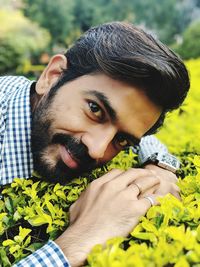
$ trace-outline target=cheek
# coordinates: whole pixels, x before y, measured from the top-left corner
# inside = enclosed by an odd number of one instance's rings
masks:
[[[53,122],[52,127],[56,130],[62,130],[72,132],[79,132],[84,131],[89,127],[88,123],[89,124],[83,111],[79,108],[76,109],[71,107],[61,108],[61,107],[58,109],[54,109],[53,116]]]
[[[52,126],[56,132],[57,131],[62,130],[68,132],[72,132],[76,133],[79,132],[81,133],[86,131],[90,128],[91,124],[91,121],[86,114],[86,104],[83,100],[79,95],[76,95],[76,98],[68,96],[68,98],[65,97],[67,96],[59,96],[59,98],[56,98],[51,108],[51,112],[53,120],[53,124]]]
[[[76,117],[72,117],[68,118],[64,117],[66,118],[59,118],[53,122],[52,127],[54,133],[64,133],[69,134],[79,139],[80,139],[82,135],[86,132],[89,127],[89,125],[88,124],[83,122],[84,121]]]

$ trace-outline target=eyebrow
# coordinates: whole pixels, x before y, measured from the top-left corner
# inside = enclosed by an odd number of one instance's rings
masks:
[[[90,90],[92,91],[86,91],[84,92],[85,94],[94,96],[103,104],[113,123],[117,121],[118,119],[116,111],[115,111],[106,95],[101,92],[94,90]],[[140,143],[140,139],[130,134],[125,132],[121,132],[122,135],[129,140],[130,140],[131,143],[133,143],[133,145],[138,145]]]

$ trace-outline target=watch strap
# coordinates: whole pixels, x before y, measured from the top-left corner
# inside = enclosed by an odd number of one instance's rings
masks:
[[[168,153],[168,150],[166,146],[159,141],[156,137],[151,135],[152,136],[147,136],[142,138],[139,144],[137,152],[138,154],[138,160],[141,165],[142,165],[149,160],[150,157],[156,153]]]
[[[139,164],[143,166],[149,163],[151,163],[155,164],[160,167],[168,170],[175,173],[180,167],[180,162],[176,157],[169,153],[167,147],[159,141],[156,137],[152,136],[143,137],[138,147],[138,158]]]

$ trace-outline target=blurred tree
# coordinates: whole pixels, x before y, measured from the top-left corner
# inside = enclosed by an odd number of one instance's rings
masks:
[[[64,44],[72,39],[77,37],[77,35],[94,25],[113,20],[126,20],[134,23],[143,25],[150,30],[156,33],[161,40],[168,44],[172,44],[176,39],[184,30],[190,22],[200,14],[199,8],[200,4],[200,0],[135,0],[92,0],[39,0],[21,0],[25,4],[24,8],[24,14],[33,20],[38,22],[41,26],[47,28],[53,37],[52,39],[52,43],[57,44]],[[78,34],[72,34],[73,31]]]
[[[199,20],[192,22],[188,27],[183,34],[183,39],[182,44],[177,47],[177,51],[184,59],[195,58],[200,57],[200,20]]]
[[[0,58],[0,70],[1,74],[16,71],[17,68],[25,62],[23,61],[31,60],[31,57],[39,55],[48,45],[50,41],[50,35],[46,30],[42,29],[37,25],[33,23],[22,15],[19,11],[15,11],[10,9],[0,9],[0,26],[1,24],[0,33],[0,47],[1,51]]]
[[[97,16],[96,11],[101,8],[101,7],[98,2],[98,0],[97,0],[93,2],[90,0],[77,0],[75,1],[74,2],[74,14],[75,20],[74,22],[76,26],[76,28],[79,28],[81,32],[83,32],[93,25],[94,16]]]
[[[97,0],[93,2],[89,0],[77,0],[75,1],[74,12],[74,16],[76,17],[76,21],[75,22],[78,27],[80,27],[81,31],[85,31],[93,25],[95,25],[116,20],[120,21],[123,20],[133,21],[134,19],[134,11],[133,0],[127,0],[122,2],[121,0]]]
[[[93,2],[89,0],[74,0],[74,12],[76,28],[79,27],[83,31],[87,30],[90,26],[114,20],[125,20],[142,26],[156,35],[164,42],[169,45],[175,42],[192,20],[200,15],[200,11],[198,7],[200,0],[139,0],[123,0],[125,1],[117,0],[94,0]]]
[[[74,22],[73,8],[74,4],[74,0],[33,0],[35,1],[29,0],[24,0],[24,8],[23,6],[24,15],[30,19],[36,22],[41,26],[49,30],[52,37],[51,43],[52,47],[55,44],[65,44],[65,40],[68,34],[73,30]]]
[[[187,25],[191,22],[192,18],[193,11],[195,8],[195,0],[161,0],[163,1],[157,0],[144,0],[136,1],[138,0],[133,0],[134,6],[135,8],[136,22],[144,24],[146,27],[154,31],[158,35],[161,40],[167,44],[171,44],[175,41],[177,36],[182,34]]]
[[[92,25],[96,25],[107,21],[118,20],[127,20],[132,21],[134,16],[132,0],[126,0],[124,3],[119,0],[73,0],[34,0],[36,1],[28,0],[23,0],[24,4],[23,10],[25,15],[32,20],[38,22],[41,27],[47,28],[50,32],[52,36],[52,46],[59,44],[63,45],[67,44],[68,45],[72,43],[83,32],[89,29]]]
[[[51,40],[50,51],[54,53],[57,52],[65,51],[66,47],[72,43],[83,32],[92,26],[102,23],[115,20],[125,20],[141,26],[152,33],[164,42],[170,46],[180,40],[183,33],[187,27],[191,22],[200,16],[200,0],[123,0],[125,1],[117,0],[48,0],[7,0],[5,4],[10,3],[13,7],[17,7],[23,10],[25,16],[36,22],[42,27],[47,28],[53,38]],[[5,0],[0,0],[0,6],[4,1]]]
[[[200,0],[195,0],[196,6],[200,8]]]

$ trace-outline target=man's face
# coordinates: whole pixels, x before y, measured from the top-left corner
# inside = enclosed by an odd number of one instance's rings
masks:
[[[120,81],[114,80],[103,74],[94,74],[92,75],[86,75],[67,83],[59,89],[53,98],[49,102],[48,91],[44,93],[35,109],[33,113],[32,132],[32,148],[34,164],[34,169],[45,178],[52,182],[58,182],[65,183],[76,177],[108,162],[125,147],[133,144],[139,140],[154,124],[158,119],[161,113],[161,109],[150,101],[141,90],[135,88]]]

